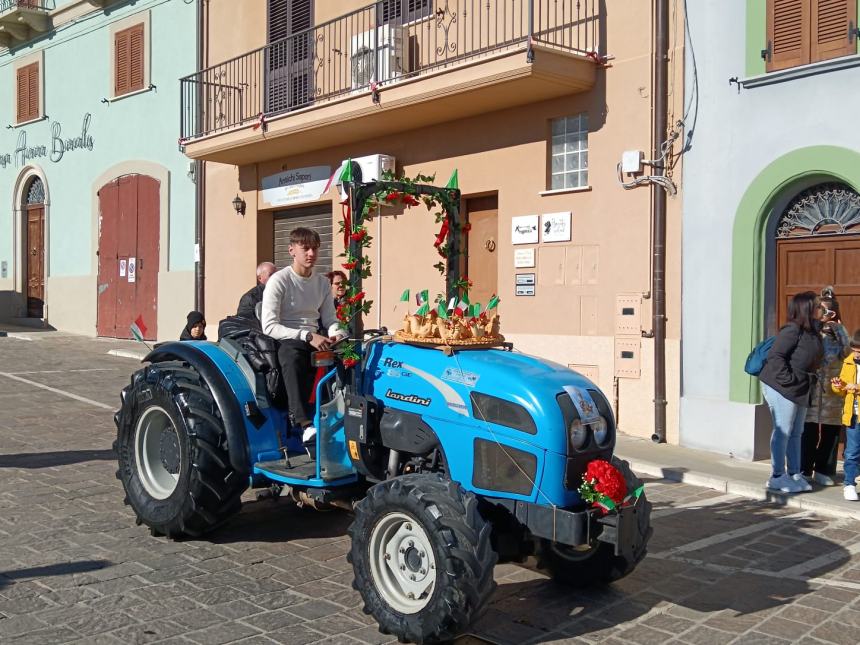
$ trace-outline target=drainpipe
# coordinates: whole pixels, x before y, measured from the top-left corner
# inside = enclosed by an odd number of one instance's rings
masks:
[[[205,162],[198,160],[195,162],[195,178],[196,182],[195,199],[195,241],[198,251],[198,260],[195,266],[195,309],[205,313],[205,214],[206,208],[205,195],[206,175]],[[197,45],[196,68],[199,72],[203,68],[205,44],[207,33],[204,17],[205,15],[204,0],[197,0]],[[198,87],[196,101],[197,123],[201,123],[202,109],[202,93]]]
[[[666,361],[665,350],[666,328],[665,278],[666,266],[666,191],[661,185],[651,183],[653,213],[652,236],[653,271],[652,278],[652,326],[654,337],[654,433],[651,439],[657,443],[666,443]],[[653,159],[660,159],[662,155],[662,145],[667,135],[668,89],[668,0],[655,0],[654,45],[653,49],[654,65],[654,110],[652,134],[653,147]],[[654,175],[665,175],[666,159],[654,171]]]

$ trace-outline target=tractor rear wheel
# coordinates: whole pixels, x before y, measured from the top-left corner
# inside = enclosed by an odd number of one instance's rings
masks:
[[[135,373],[122,395],[122,409],[114,416],[118,431],[114,448],[118,456],[117,478],[121,480],[126,494],[125,501],[136,513],[138,522],[149,526],[153,532],[171,537],[198,536],[217,527],[238,511],[241,505],[240,496],[248,484],[231,467],[227,446],[227,439],[220,413],[207,384],[196,370],[182,361],[153,364]]]
[[[349,530],[353,542],[348,557],[354,568],[354,588],[360,592],[365,603],[364,612],[377,620],[381,632],[396,635],[402,642],[429,643],[449,641],[462,633],[483,611],[496,586],[492,574],[497,557],[490,544],[491,525],[479,515],[477,498],[458,484],[435,475],[412,474],[399,477],[377,484],[355,508],[355,519]]]
[[[548,574],[554,581],[574,587],[583,587],[614,582],[631,573],[646,554],[645,547],[633,557],[615,556],[614,545],[596,540],[590,545],[575,547],[560,544],[541,538],[538,549],[538,569]],[[642,485],[642,481],[632,472],[627,461],[612,457],[612,464],[624,475],[628,490],[632,491]],[[648,525],[638,527],[646,537],[650,529]],[[643,516],[646,522],[650,514],[646,512]],[[641,503],[647,504],[643,492]]]

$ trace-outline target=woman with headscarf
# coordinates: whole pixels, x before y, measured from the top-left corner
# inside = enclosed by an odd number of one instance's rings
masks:
[[[187,323],[180,336],[180,341],[197,340],[206,340],[205,330],[206,324],[205,318],[201,312],[195,310],[190,312],[187,316]]]

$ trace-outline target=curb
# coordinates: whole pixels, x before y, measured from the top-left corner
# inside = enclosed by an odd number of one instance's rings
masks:
[[[116,349],[112,349],[105,353],[109,355],[118,357],[135,359],[139,361],[144,359],[148,352],[137,352],[133,350]]]
[[[626,459],[635,472],[676,482],[708,488],[724,493],[732,494],[758,501],[767,502],[774,505],[805,510],[827,516],[860,520],[860,504],[849,502],[845,504],[853,504],[850,508],[828,501],[823,501],[807,494],[788,495],[766,490],[762,485],[758,486],[749,482],[726,479],[710,474],[696,471],[683,471],[675,468],[665,467],[655,463],[619,454],[619,458]]]

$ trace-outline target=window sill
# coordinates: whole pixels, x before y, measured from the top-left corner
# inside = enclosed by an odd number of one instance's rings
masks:
[[[587,186],[572,188],[555,189],[549,190],[539,191],[539,196],[550,196],[562,194],[588,192],[592,190],[592,186]]]
[[[148,85],[147,87],[120,95],[119,96],[107,97],[104,100],[104,102],[111,103],[115,102],[131,97],[146,93],[154,90],[156,86],[152,85]]]
[[[44,115],[37,118],[17,123],[11,124],[12,128],[16,128],[23,127],[43,121],[48,119],[48,115]]]
[[[748,78],[740,81],[740,85],[745,89],[750,89],[775,84],[818,74],[841,70],[860,66],[860,55],[853,55],[790,68]]]

